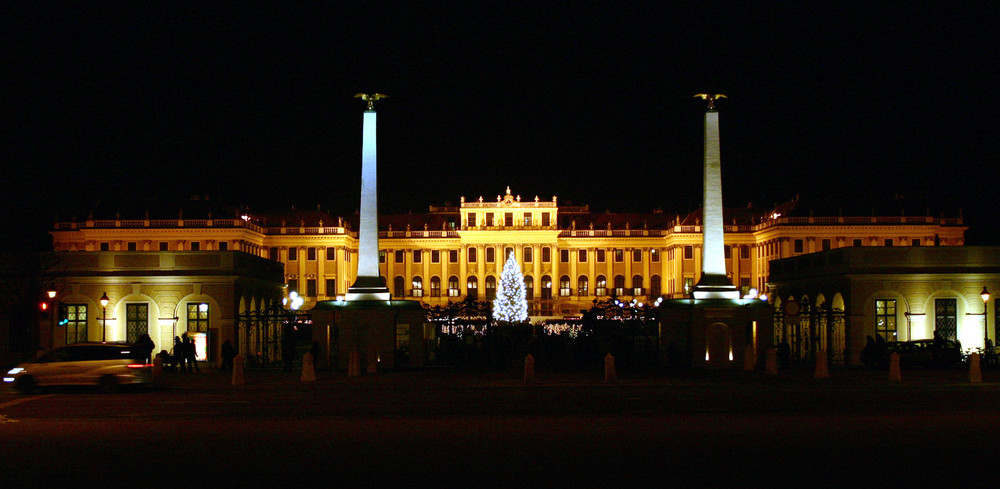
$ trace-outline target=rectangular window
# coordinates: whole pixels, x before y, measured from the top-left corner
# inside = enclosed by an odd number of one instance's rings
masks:
[[[724,258],[728,260],[732,258],[732,246],[728,245],[724,245]]]
[[[750,246],[748,245],[741,245],[740,248],[740,258],[743,259],[750,259]]]
[[[159,251],[168,251],[169,249],[169,243],[167,242],[159,242],[159,246],[158,247]]]
[[[486,227],[490,227],[494,226],[494,213],[490,212],[489,212],[487,213],[486,214]]]
[[[654,263],[658,263],[660,260],[660,253],[659,249],[654,248],[650,250],[650,261]]]
[[[332,247],[328,247],[327,249],[326,247],[326,260],[331,261],[335,261],[336,259],[336,248]]]
[[[295,247],[289,247],[288,250],[288,261],[296,261],[297,259],[297,248]]]
[[[457,263],[459,254],[458,255],[458,250],[449,250],[449,262],[452,263]]]
[[[508,212],[504,214],[504,225],[508,227],[514,226],[513,225],[513,214],[512,212]]]
[[[570,259],[569,260],[570,255],[569,250],[565,249],[561,249],[563,250],[560,250],[560,262],[563,263],[569,263]]]
[[[893,239],[885,239],[884,242],[884,246],[889,247],[890,247],[894,246],[894,242]]]
[[[543,263],[547,263],[551,261],[551,248],[549,247],[543,247],[542,250],[542,261]]]
[[[471,263],[475,263],[477,260],[477,248],[473,247],[469,247],[467,252],[468,256],[468,262]]]
[[[548,212],[543,212],[541,216],[542,220],[541,226],[546,227],[550,226],[550,213]]]
[[[307,279],[307,286],[306,297],[317,297],[317,279]]]
[[[526,246],[523,250],[523,261],[526,263],[531,263],[533,260],[533,248],[529,246]]]
[[[613,250],[614,260],[616,263],[620,263],[624,261],[624,251],[621,249],[615,249]]]
[[[149,305],[145,303],[133,303],[131,304],[126,304],[126,341],[130,343],[136,343],[141,335],[149,333],[149,326],[148,311]]]
[[[107,242],[104,242],[100,243],[100,251],[110,251],[110,244]]]
[[[862,247],[863,245],[863,240],[861,239],[853,239],[853,246],[856,247]]]
[[[268,252],[269,258],[272,261],[280,261],[279,254],[279,249],[277,248],[271,247],[273,248],[269,248]]]
[[[531,226],[532,224],[532,217],[531,213],[525,212],[523,216],[524,224],[524,226]]]
[[[885,340],[889,342],[897,341],[896,308],[896,300],[876,300],[875,322],[876,328],[876,334],[880,336]]]
[[[430,283],[431,293],[431,297],[441,297],[441,284],[440,280],[432,279]]]
[[[467,226],[472,227],[478,226],[477,225],[476,219],[476,215],[474,212],[470,212],[468,213],[467,214]]]
[[[409,324],[398,324],[396,328],[396,346],[397,350],[410,347],[410,337],[409,332],[410,328]]]
[[[190,250],[193,251],[200,251],[200,242],[196,241],[192,241],[190,244]]]
[[[127,250],[130,251],[137,251],[137,243],[135,242],[128,242],[127,245]]]
[[[691,292],[693,288],[694,283],[694,279],[691,277],[685,277],[683,282],[684,294],[689,295],[690,295]]]
[[[489,263],[494,263],[496,258],[495,253],[495,248],[493,247],[488,247],[485,249],[486,255],[486,262]]]
[[[402,250],[396,250],[395,252],[394,261],[395,263],[400,264],[404,263],[405,259],[405,252]]]
[[[957,340],[957,299],[950,298],[935,299],[935,329],[934,333],[942,339],[954,341]]]
[[[387,261],[387,254],[386,250],[379,250],[379,263],[386,263]]]
[[[431,253],[431,262],[434,263],[440,263],[440,251],[438,250],[432,250]]]
[[[603,249],[597,249],[596,252],[596,261],[599,263],[604,263],[606,260],[606,251]]]
[[[912,239],[911,242],[911,246],[920,246],[921,244],[920,239]]]
[[[794,242],[794,253],[803,253],[804,251],[804,240],[800,239],[795,239]]]
[[[64,326],[66,345],[87,341],[87,305],[83,304],[65,304],[60,307],[60,324]]]
[[[292,292],[293,291],[298,292],[298,286],[297,279],[289,279],[287,284],[287,288],[288,292]]]
[[[317,257],[316,248],[314,247],[308,247],[307,250],[307,260],[310,261],[316,261]]]
[[[586,263],[587,261],[587,250],[586,250],[580,249],[582,250],[578,250],[578,262],[581,263]]]
[[[693,246],[689,245],[683,247],[683,258],[686,259],[693,259]]]
[[[635,262],[641,262],[642,260],[642,250],[640,249],[633,249],[632,254],[632,261]]]
[[[226,241],[222,241],[218,243],[218,249],[221,251],[228,251],[228,244],[230,244]]]
[[[205,303],[196,303],[192,302],[187,304],[187,323],[188,331],[208,332],[209,324],[209,304]]]
[[[336,290],[336,279],[326,279],[326,289],[325,294],[329,297],[335,297],[337,293]]]
[[[413,262],[414,263],[422,263],[422,250],[413,250],[412,254]]]
[[[823,251],[827,251],[831,249],[832,247],[832,241],[829,239],[823,239],[821,243],[822,243],[822,249]]]

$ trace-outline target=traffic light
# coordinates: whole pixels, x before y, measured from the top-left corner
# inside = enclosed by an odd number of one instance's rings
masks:
[[[39,308],[41,317],[45,319],[49,318],[49,303],[44,301],[39,303]]]

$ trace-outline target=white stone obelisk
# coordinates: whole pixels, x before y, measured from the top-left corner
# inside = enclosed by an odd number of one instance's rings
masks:
[[[693,298],[698,299],[739,299],[739,291],[727,277],[724,250],[724,230],[721,175],[721,161],[718,112],[714,109],[714,101],[716,96],[705,96],[709,101],[709,107],[705,114],[704,169],[702,270],[700,279],[693,289]]]
[[[376,131],[376,113],[370,100],[366,98],[369,102],[368,109],[364,112],[363,125],[362,174],[360,208],[359,246],[357,274],[354,284],[349,287],[345,299],[349,301],[374,300],[390,300],[390,295],[384,277],[380,276],[378,254],[377,170]]]

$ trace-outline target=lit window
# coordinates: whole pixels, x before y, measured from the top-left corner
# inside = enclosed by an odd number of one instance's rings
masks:
[[[206,303],[187,303],[187,325],[189,331],[208,332],[209,324],[209,305]]]
[[[875,322],[876,326],[876,334],[881,336],[884,340],[892,342],[897,340],[896,313],[896,300],[876,300]]]

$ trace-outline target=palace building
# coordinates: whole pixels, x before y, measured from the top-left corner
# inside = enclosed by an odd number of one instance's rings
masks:
[[[557,199],[523,198],[508,190],[494,199],[461,199],[459,206],[432,206],[423,214],[386,214],[379,216],[379,266],[393,299],[413,299],[431,305],[466,299],[493,300],[506,257],[512,252],[523,271],[532,320],[580,315],[596,300],[610,297],[641,302],[688,297],[701,272],[702,227],[699,210],[684,216],[659,212],[630,214],[591,211],[588,206],[561,205]],[[89,218],[84,221],[56,222],[52,233],[55,252],[112,252],[119,256],[134,253],[241,252],[282,264],[286,296],[293,291],[307,300],[301,309],[308,310],[319,301],[342,298],[356,277],[358,249],[357,215],[343,218],[321,211],[292,210],[256,216],[200,199],[172,219],[146,214],[138,218]],[[961,218],[898,215],[848,216],[813,216],[795,200],[770,208],[725,208],[725,259],[727,275],[744,295],[755,289],[765,293],[772,260],[847,247],[961,246],[966,228]],[[98,296],[82,302],[96,312]],[[109,331],[125,331],[124,325],[108,325]],[[171,327],[171,335],[185,328]]]

